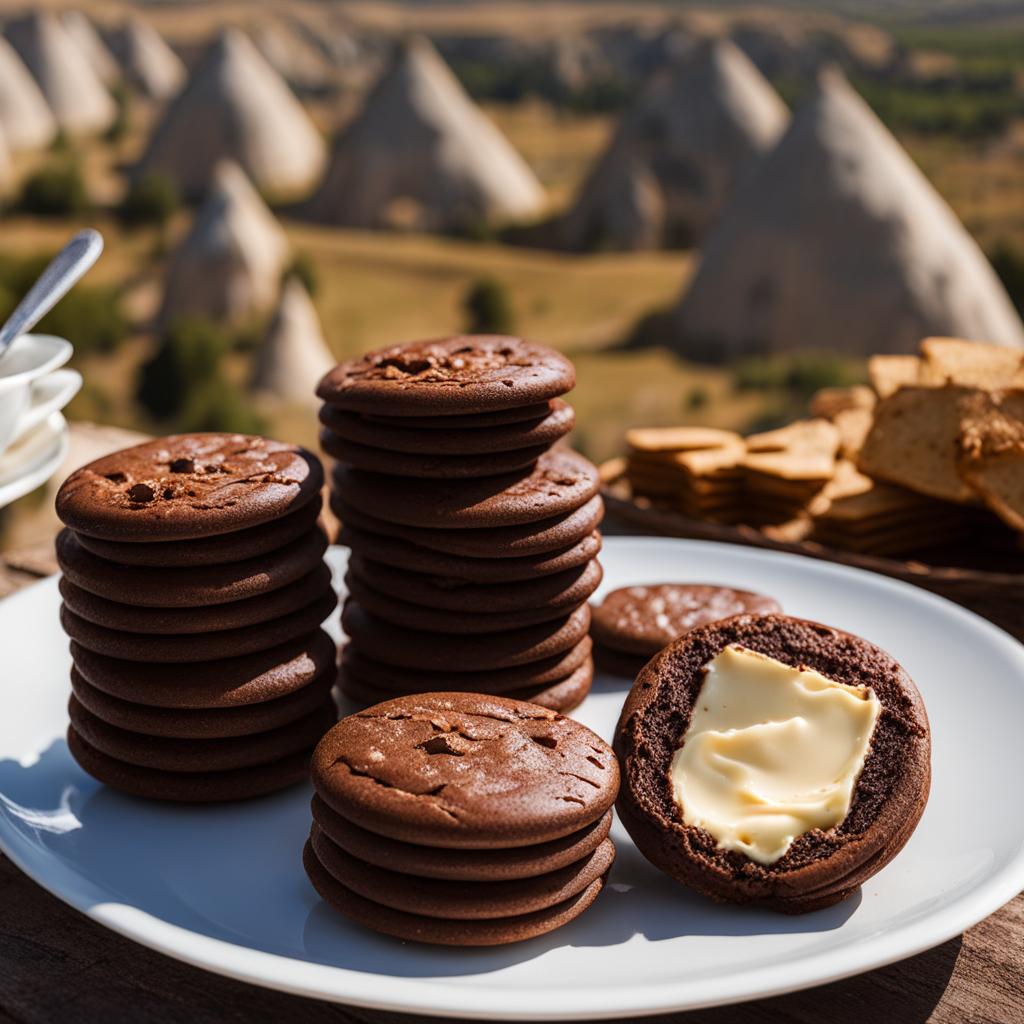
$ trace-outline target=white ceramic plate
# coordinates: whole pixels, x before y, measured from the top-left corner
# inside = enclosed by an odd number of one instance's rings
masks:
[[[58,469],[66,457],[69,443],[69,432],[67,423],[61,412],[53,412],[41,423],[28,432],[0,456],[0,509],[5,507],[44,484]]]
[[[823,983],[886,964],[945,941],[991,913],[1024,887],[1024,819],[1020,812],[1020,781],[1024,776],[1024,647],[980,618],[921,590],[864,572],[797,557],[710,543],[657,539],[611,538],[603,556],[606,589],[636,582],[683,580],[737,585],[773,594],[791,614],[816,618],[867,637],[895,655],[916,680],[926,700],[935,738],[932,799],[910,844],[856,896],[826,911],[795,918],[714,905],[671,882],[643,860],[617,824],[614,836],[620,850],[609,887],[590,911],[557,933],[523,944],[491,950],[438,949],[395,942],[352,927],[318,900],[300,869],[300,851],[309,828],[308,788],[233,806],[186,808],[144,803],[103,789],[74,766],[65,745],[68,657],[57,619],[57,582],[46,581],[0,603],[0,846],[24,871],[65,901],[118,932],[179,959],[256,984],[369,1007],[476,1018],[561,1019],[639,1015],[744,1000]],[[626,683],[601,678],[577,717],[610,738]],[[336,549],[330,557],[340,570],[345,552]]]

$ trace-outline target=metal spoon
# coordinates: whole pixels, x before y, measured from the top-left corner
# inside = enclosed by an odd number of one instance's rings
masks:
[[[34,327],[39,321],[95,263],[103,248],[103,238],[95,229],[85,229],[74,236],[49,264],[39,278],[0,328],[0,359],[14,340]]]

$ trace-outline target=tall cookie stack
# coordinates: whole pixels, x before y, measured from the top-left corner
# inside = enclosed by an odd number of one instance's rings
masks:
[[[332,474],[332,506],[344,525],[340,539],[351,548],[343,626],[349,640],[341,659],[340,685],[347,696],[364,706],[396,695],[443,690],[478,691],[532,701],[557,710],[571,709],[585,698],[592,680],[587,599],[600,583],[598,526],[603,513],[596,467],[566,447],[551,447],[573,428],[573,411],[559,398],[575,385],[573,365],[552,349],[515,338],[480,336],[414,343],[381,350],[334,368],[319,385],[322,449],[339,461]]]
[[[337,717],[330,693],[334,678],[334,643],[319,627],[337,603],[324,557],[327,540],[317,522],[323,473],[316,457],[298,448],[255,437],[227,434],[199,434],[164,438],[111,454],[71,474],[57,494],[57,512],[67,527],[58,537],[57,555],[63,573],[61,621],[71,641],[73,663],[68,742],[72,755],[89,774],[113,787],[138,796],[179,801],[218,801],[254,796],[289,785],[305,777],[311,750]]]
[[[612,806],[619,787],[618,765],[609,745],[579,723],[536,705],[476,694],[436,693],[394,699],[342,720],[318,745],[310,769],[315,789],[312,830],[304,854],[304,866],[315,888],[326,901],[358,924],[402,939],[459,946],[497,945],[528,939],[565,925],[590,907],[602,889],[616,852],[609,836]]]

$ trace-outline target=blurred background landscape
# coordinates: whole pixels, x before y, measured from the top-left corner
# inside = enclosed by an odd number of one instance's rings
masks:
[[[617,455],[627,426],[699,423],[747,432],[789,422],[818,388],[862,381],[868,354],[912,352],[923,334],[958,334],[1021,347],[1024,300],[1024,4],[1012,2],[718,3],[597,3],[122,2],[81,0],[71,5],[0,3],[0,312],[6,314],[55,251],[78,226],[96,225],[108,243],[100,263],[41,326],[72,341],[85,384],[67,418],[154,433],[207,429],[261,432],[316,447],[314,383],[330,362],[393,342],[464,331],[521,333],[561,348],[578,366],[576,446],[595,461]],[[18,536],[46,498],[37,493],[0,512],[0,539]]]

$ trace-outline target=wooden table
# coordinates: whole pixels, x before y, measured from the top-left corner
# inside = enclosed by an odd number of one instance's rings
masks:
[[[87,1022],[149,1024],[220,1022],[255,1024],[295,1020],[308,1024],[398,1024],[428,1019],[367,1011],[276,993],[201,971],[158,954],[106,930],[47,894],[0,855],[0,1023]],[[965,934],[923,954],[866,975],[797,994],[730,1007],[649,1019],[694,1024],[785,1024],[791,1022],[850,1024],[941,1022],[945,1024],[1021,1024],[1024,1020],[1024,894]],[[54,570],[48,545],[35,550],[7,556],[0,562],[0,596]]]

